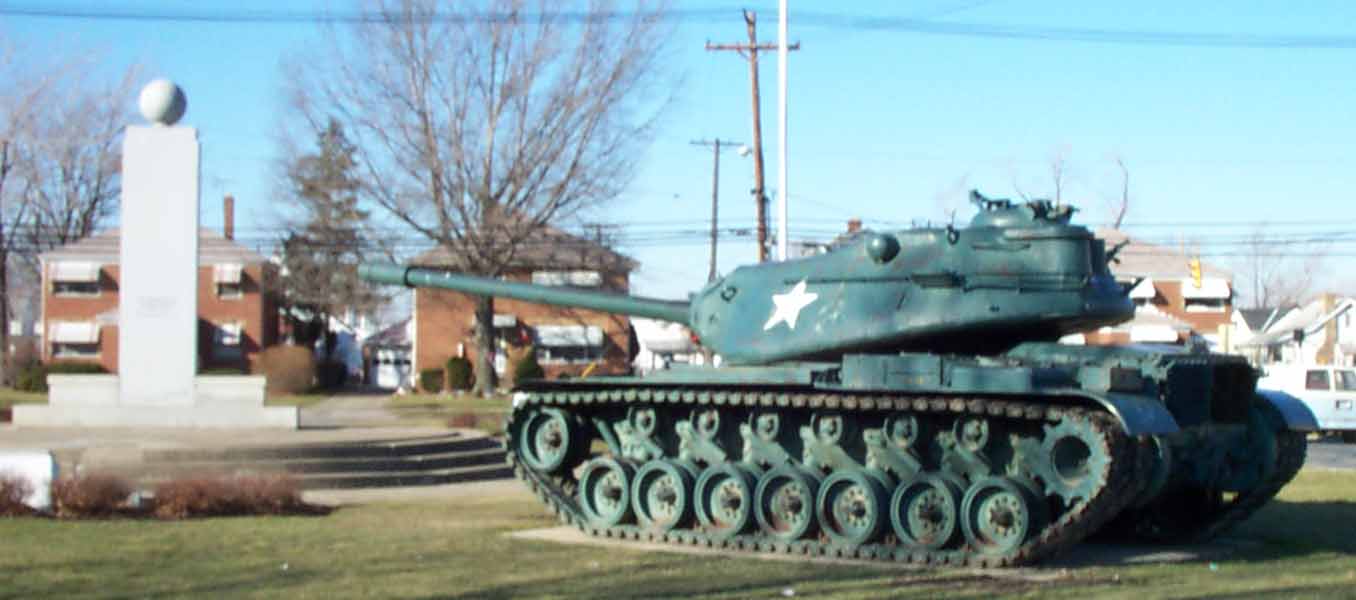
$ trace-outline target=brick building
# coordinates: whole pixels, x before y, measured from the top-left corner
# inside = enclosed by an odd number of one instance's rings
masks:
[[[59,361],[97,362],[110,372],[118,372],[119,229],[113,229],[40,254],[42,292],[41,325],[46,335],[41,353],[44,362]],[[278,307],[272,290],[276,269],[265,258],[216,232],[202,229],[199,236],[198,307],[199,321],[198,368],[247,368],[250,358],[261,349],[275,343],[278,337]]]
[[[626,374],[635,351],[629,317],[601,312],[550,306],[498,298],[493,305],[497,352],[494,360],[500,376],[507,374],[509,351],[532,345],[547,377],[577,376],[587,370],[595,374]],[[597,243],[551,229],[539,236],[543,240],[520,247],[515,264],[502,279],[545,285],[562,285],[626,294],[629,289],[629,274],[637,266],[632,260]],[[414,290],[413,313],[413,373],[442,366],[449,357],[461,356],[474,360],[474,300],[466,294],[446,290],[423,288]],[[435,249],[416,258],[413,264],[459,271],[457,258],[446,249]]]
[[[1158,343],[1185,343],[1196,335],[1214,346],[1220,345],[1220,328],[1231,325],[1233,315],[1231,273],[1177,250],[1132,239],[1124,233],[1116,230],[1099,230],[1096,235],[1105,240],[1108,250],[1123,242],[1129,242],[1116,254],[1119,261],[1111,264],[1110,269],[1118,281],[1126,285],[1134,284],[1129,294],[1136,305],[1136,316],[1131,321],[1084,334],[1085,343],[1092,344]]]

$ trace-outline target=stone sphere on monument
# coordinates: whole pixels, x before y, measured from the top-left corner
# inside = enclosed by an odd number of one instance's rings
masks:
[[[171,81],[167,79],[160,78],[152,81],[143,88],[139,97],[139,108],[142,116],[153,124],[170,126],[175,124],[185,113],[187,104],[186,97],[181,89]]]

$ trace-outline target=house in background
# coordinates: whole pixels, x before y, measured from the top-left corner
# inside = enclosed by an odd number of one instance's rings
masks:
[[[98,363],[111,373],[118,372],[118,331],[120,230],[113,229],[40,254],[42,297],[43,362],[72,361]],[[263,348],[275,343],[278,337],[278,305],[272,291],[276,268],[261,255],[233,241],[229,225],[226,235],[205,229],[200,230],[198,285],[199,343],[199,369],[230,368],[247,369],[251,358]]]
[[[1356,319],[1355,315],[1356,299],[1329,294],[1324,294],[1309,303],[1283,311],[1277,310],[1263,330],[1240,342],[1241,348],[1255,356],[1257,365],[1280,363],[1316,365],[1356,366]]]
[[[633,365],[640,374],[669,368],[675,365],[697,365],[704,364],[705,358],[690,329],[682,324],[643,318],[632,318],[631,322],[636,334],[637,343],[639,347]]]
[[[412,356],[413,318],[406,318],[367,337],[362,344],[362,351],[366,384],[384,389],[398,389],[404,387],[413,388]]]
[[[1097,236],[1105,240],[1108,250],[1119,244],[1124,244],[1109,267],[1118,282],[1131,287],[1129,294],[1136,306],[1135,317],[1130,321],[1083,334],[1073,341],[1096,345],[1139,343],[1183,344],[1198,336],[1219,351],[1232,343],[1227,338],[1233,315],[1231,273],[1170,248],[1138,241],[1118,230],[1097,230]]]
[[[532,345],[547,377],[578,376],[586,372],[600,375],[629,373],[634,347],[630,318],[620,315],[495,298],[493,322],[496,339],[495,368],[502,375],[509,374],[508,348]],[[598,243],[549,228],[529,244],[521,245],[514,264],[504,276],[504,280],[552,286],[568,286],[624,294],[629,292],[629,275],[637,266],[633,260]],[[474,301],[471,296],[450,290],[420,288],[414,289],[412,357],[415,372],[442,367],[449,358],[457,355],[475,361],[474,324]],[[412,261],[416,265],[460,272],[458,257],[441,247],[422,254]]]

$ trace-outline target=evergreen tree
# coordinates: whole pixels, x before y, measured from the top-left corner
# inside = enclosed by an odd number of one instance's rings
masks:
[[[334,350],[335,339],[328,326],[330,317],[342,318],[347,314],[358,314],[372,310],[382,299],[357,277],[356,268],[366,252],[369,212],[360,208],[358,198],[362,183],[355,176],[354,148],[338,121],[330,120],[326,128],[318,134],[313,152],[294,157],[286,164],[286,178],[294,216],[281,243],[284,272],[281,281],[282,299],[297,342],[308,346],[324,336],[326,359]]]

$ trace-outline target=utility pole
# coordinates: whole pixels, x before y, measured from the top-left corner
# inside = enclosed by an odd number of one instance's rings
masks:
[[[761,44],[757,41],[756,28],[756,12],[745,10],[743,14],[746,25],[748,37],[748,43],[724,44],[713,44],[708,41],[705,46],[707,51],[735,51],[745,58],[749,64],[752,90],[752,135],[753,139],[752,151],[754,159],[754,187],[751,192],[756,202],[758,261],[765,262],[768,257],[767,197],[765,192],[764,175],[764,163],[762,147],[758,52],[778,49],[778,45],[769,43]],[[799,50],[799,42],[793,45],[788,49]]]
[[[778,259],[784,261],[788,259],[789,237],[789,223],[788,142],[787,138],[788,124],[788,37],[788,0],[779,0],[778,52],[779,98],[779,179],[778,183],[779,209]]]
[[[691,142],[693,146],[713,147],[713,173],[712,196],[711,228],[710,235],[710,263],[708,281],[715,281],[717,273],[718,209],[719,171],[719,162],[722,146],[735,145],[740,143],[717,138],[713,140],[695,140]]]

